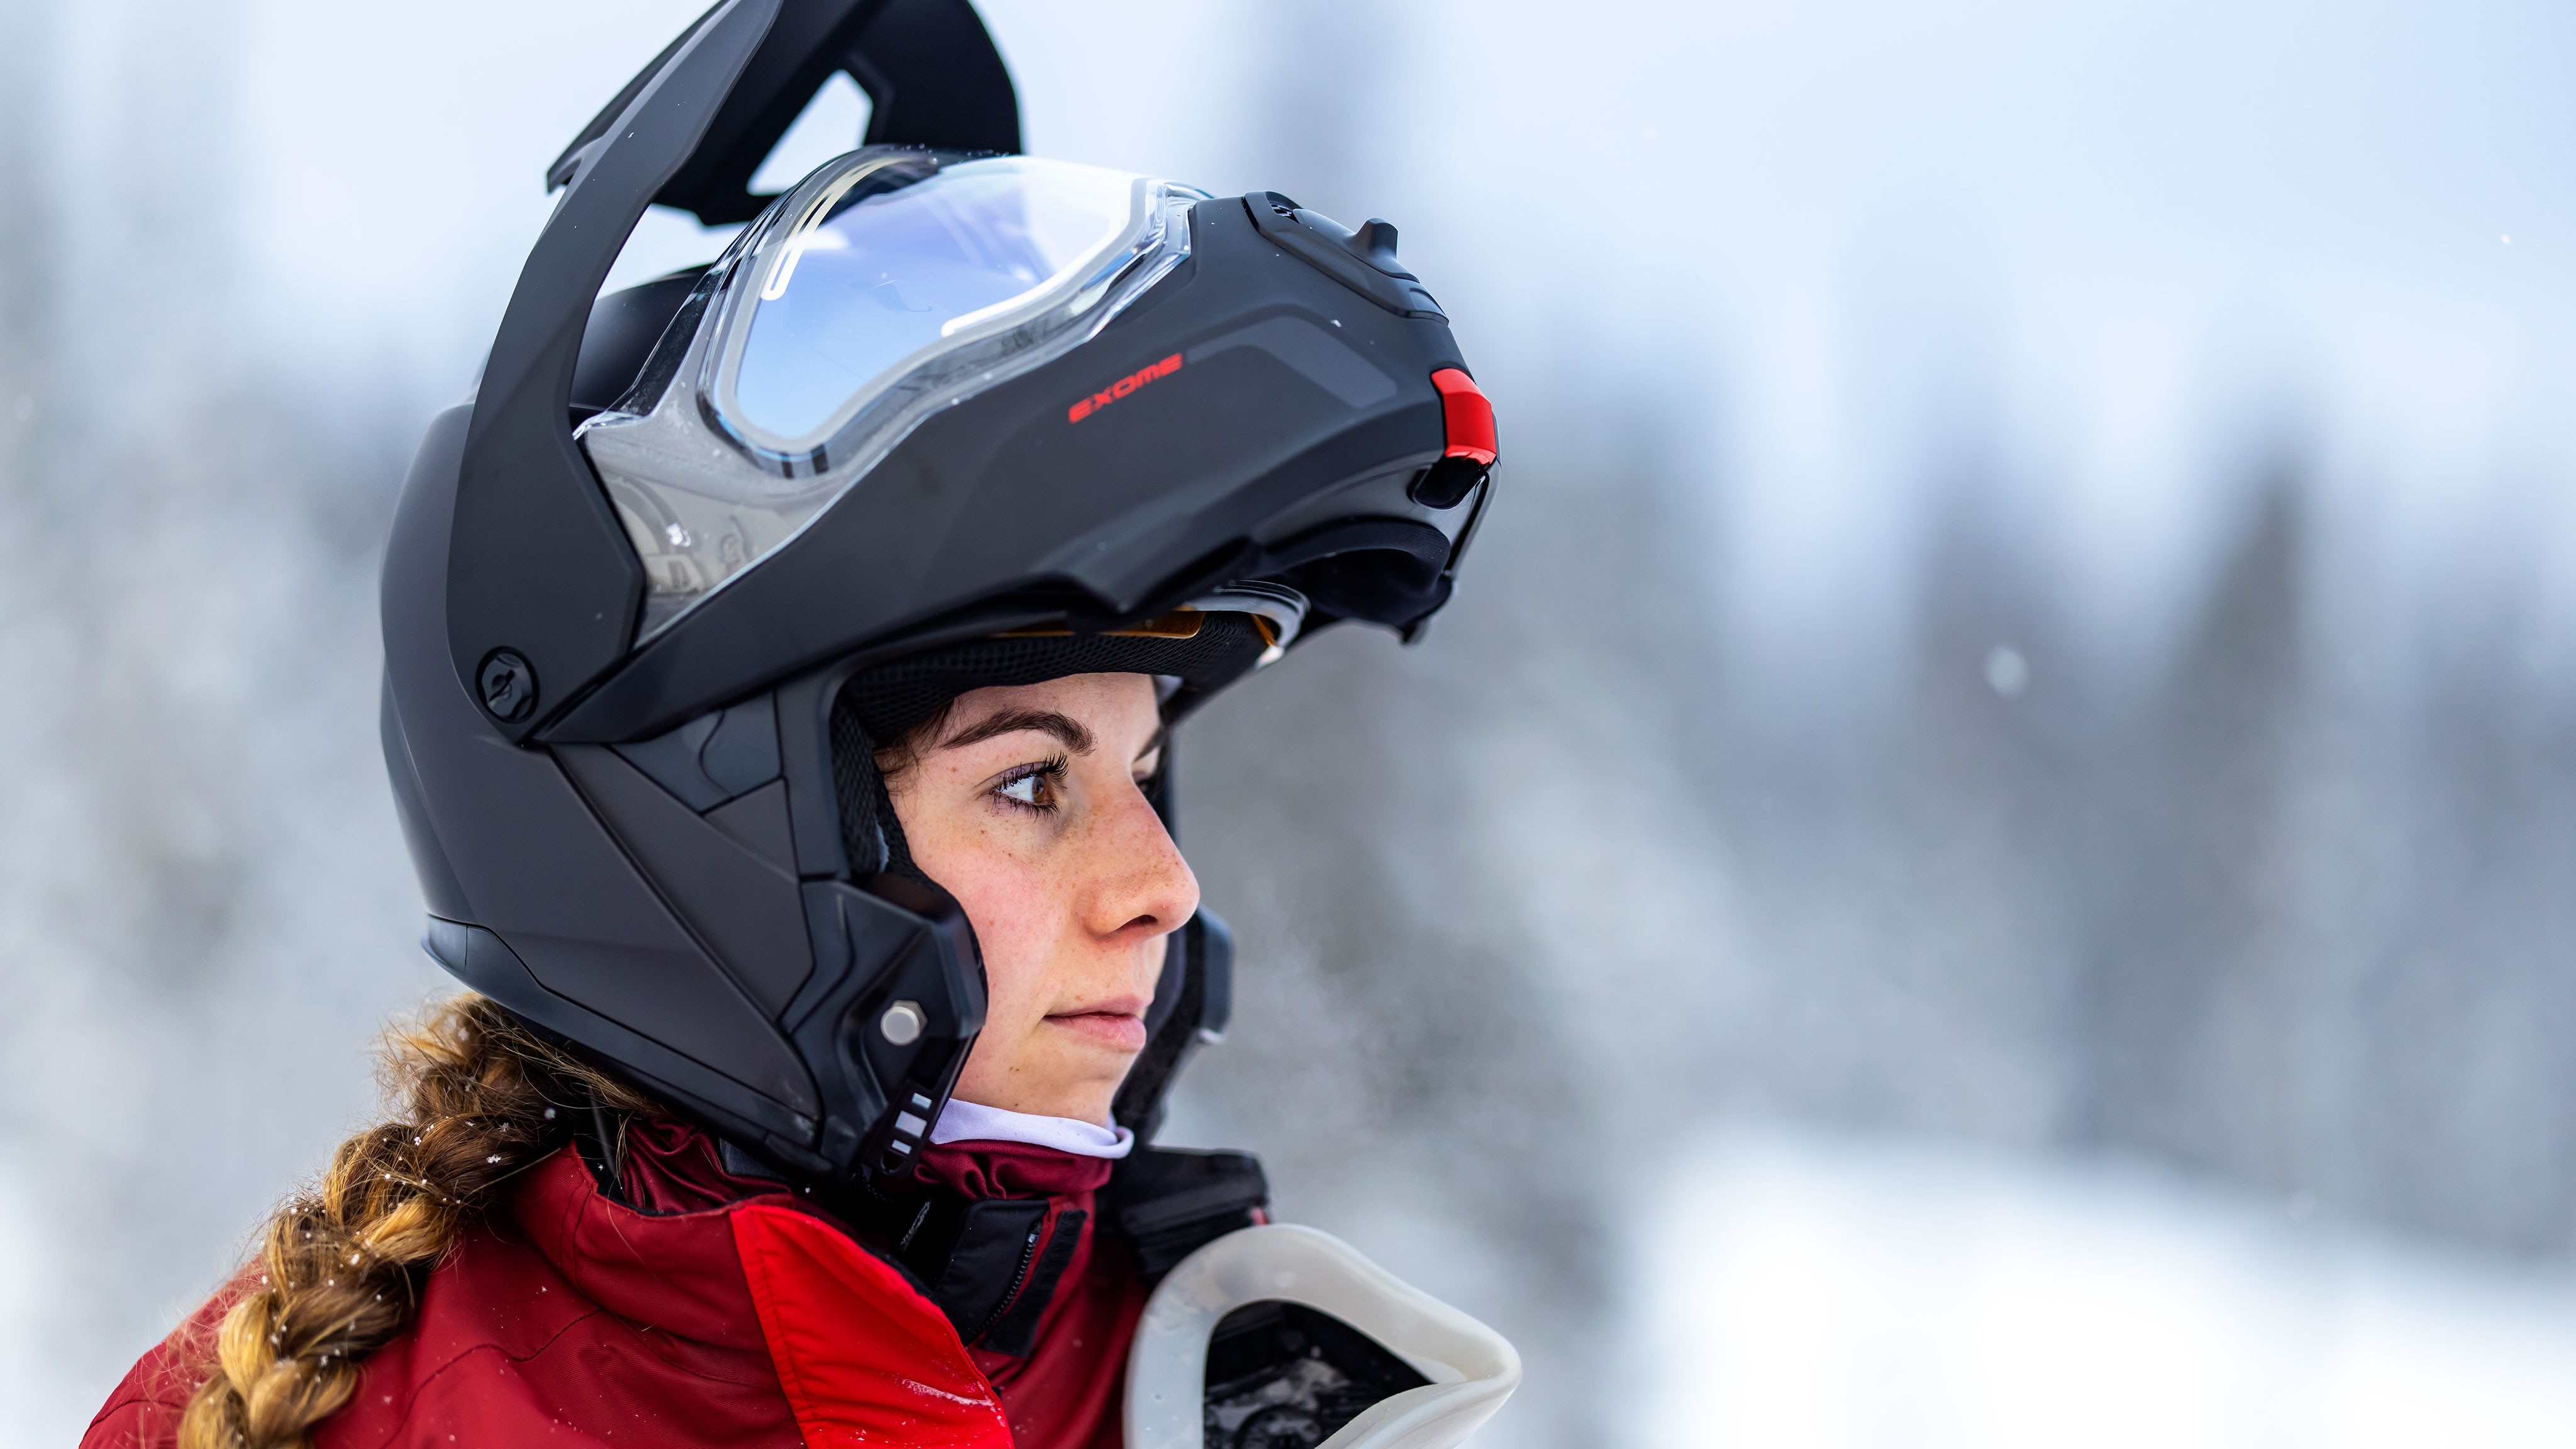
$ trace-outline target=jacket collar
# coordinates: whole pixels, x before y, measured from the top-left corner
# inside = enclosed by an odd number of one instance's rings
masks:
[[[573,1148],[561,1151],[531,1169],[515,1201],[516,1215],[534,1247],[578,1288],[611,1312],[639,1321],[669,1321],[673,1315],[739,1323],[742,1287],[727,1214],[749,1202],[787,1206],[823,1220],[862,1241],[866,1238],[784,1183],[726,1170],[715,1139],[694,1127],[674,1122],[635,1122],[625,1135],[617,1201],[603,1192],[597,1175]],[[1114,1163],[1027,1144],[979,1141],[932,1147],[924,1152],[914,1180],[970,1203],[996,1199],[1086,1201],[1108,1181]],[[922,1275],[934,1286],[941,1275],[935,1270]]]
[[[1015,1142],[965,1141],[925,1148],[915,1171],[916,1179],[969,1199],[1051,1197],[1094,1192],[1108,1182],[1116,1163],[1107,1158],[1078,1156],[1052,1148]]]

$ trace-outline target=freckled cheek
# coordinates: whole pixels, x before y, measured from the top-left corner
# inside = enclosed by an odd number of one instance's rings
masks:
[[[1050,969],[1061,943],[1064,888],[1046,872],[1007,858],[990,858],[931,873],[958,898],[975,930],[986,968],[990,1017],[995,1024],[1025,1018],[1031,1021],[1044,1014]]]

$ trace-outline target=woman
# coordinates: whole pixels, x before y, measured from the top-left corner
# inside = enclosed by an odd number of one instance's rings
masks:
[[[735,1246],[726,1217],[743,1205],[793,1197],[777,1183],[725,1171],[713,1141],[614,1077],[541,1040],[502,1009],[468,995],[397,1039],[389,1063],[408,1110],[344,1144],[322,1189],[272,1221],[258,1264],[130,1375],[87,1441],[183,1443],[331,1443],[438,1442],[423,1425],[561,1434],[565,1399],[606,1409],[595,1429],[627,1443],[799,1443],[790,1393],[762,1361],[761,1316],[746,1286],[617,1282],[602,1292],[582,1227],[553,1232],[570,1206],[619,1238],[651,1238],[654,1267],[717,1265]],[[1133,1136],[1108,1126],[1111,1098],[1145,1041],[1144,1019],[1170,932],[1197,910],[1197,884],[1144,794],[1162,744],[1154,680],[1141,674],[1097,674],[966,694],[895,742],[884,759],[897,815],[919,865],[956,893],[977,925],[991,1001],[958,1094],[923,1165],[938,1182],[977,1197],[1045,1193],[1052,1216],[1086,1212]],[[1134,1263],[1077,1245],[1026,1357],[979,1349],[943,1389],[968,1398],[970,1375],[987,1375],[1020,1443],[1117,1444],[1113,1389],[1142,1294]],[[621,1363],[614,1402],[584,1392],[602,1356]],[[210,1348],[219,1372],[188,1394],[190,1375]],[[534,1326],[513,1321],[531,1297],[551,1300]],[[558,1149],[586,1128],[587,1163]],[[400,1338],[405,1362],[391,1366],[382,1350]],[[509,1363],[505,1372],[478,1372],[483,1356]],[[937,1420],[895,1427],[928,1437]]]
[[[894,108],[892,93],[972,95],[990,49],[960,58],[956,3],[728,3],[678,41],[570,147],[551,179],[568,188],[524,272],[473,401],[435,421],[405,488],[385,563],[385,751],[442,964],[473,988],[391,1042],[392,1117],[341,1145],[323,1182],[270,1221],[256,1261],[134,1368],[90,1429],[90,1445],[768,1444],[1118,1445],[1120,1378],[1147,1291],[1184,1254],[1260,1218],[1267,1191],[1249,1158],[1149,1146],[1173,1074],[1226,1020],[1227,940],[1167,830],[1170,731],[1200,702],[1321,627],[1354,618],[1412,633],[1446,600],[1493,462],[1492,417],[1384,222],[1351,233],[1271,193],[1226,200],[1146,178],[1015,158],[1015,110]],[[1273,1313],[1225,1332],[1245,1404],[1208,1422],[1241,1444],[1310,1443],[1417,1374],[1348,1332]],[[740,188],[836,56],[883,93],[869,140],[764,207]],[[759,217],[715,265],[587,303],[646,203]],[[948,49],[920,45],[925,16],[951,23]]]

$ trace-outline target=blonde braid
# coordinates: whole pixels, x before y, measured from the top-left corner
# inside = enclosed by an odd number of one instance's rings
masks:
[[[256,1286],[226,1313],[216,1335],[214,1365],[184,1411],[179,1430],[180,1449],[301,1449],[314,1427],[346,1403],[355,1389],[360,1361],[400,1333],[412,1317],[422,1281],[470,1222],[490,1207],[495,1187],[564,1144],[594,1102],[622,1117],[661,1115],[650,1099],[542,1040],[498,1004],[469,993],[436,1006],[417,1024],[388,1033],[380,1073],[399,1114],[340,1143],[319,1186],[288,1202],[265,1227]]]

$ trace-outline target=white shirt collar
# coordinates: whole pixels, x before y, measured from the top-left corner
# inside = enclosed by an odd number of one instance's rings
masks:
[[[1080,1156],[1113,1160],[1125,1157],[1133,1147],[1133,1132],[1123,1127],[1105,1127],[1075,1119],[1019,1113],[952,1098],[930,1130],[929,1140],[934,1146],[963,1141],[1015,1142],[1049,1148]]]

